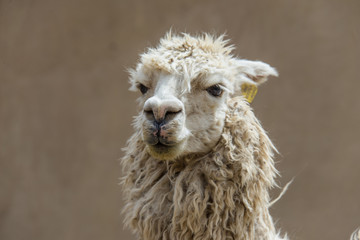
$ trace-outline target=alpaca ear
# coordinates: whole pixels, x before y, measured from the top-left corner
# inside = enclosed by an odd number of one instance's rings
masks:
[[[244,89],[244,84],[251,85],[255,88],[259,85],[267,81],[269,76],[279,76],[276,70],[268,64],[260,61],[252,61],[239,59],[235,59],[235,68],[234,95],[238,95],[243,94],[242,89]]]

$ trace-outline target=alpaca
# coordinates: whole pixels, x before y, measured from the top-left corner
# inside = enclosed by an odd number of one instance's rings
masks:
[[[220,240],[228,239],[247,240],[253,239],[276,240],[284,239],[276,231],[268,209],[270,205],[269,189],[275,185],[276,171],[272,154],[277,151],[253,113],[248,101],[244,96],[244,84],[253,88],[266,81],[269,76],[277,76],[276,70],[267,64],[259,61],[251,61],[237,58],[232,55],[233,48],[223,36],[216,38],[207,34],[195,37],[187,34],[175,35],[170,32],[162,39],[157,47],[148,49],[141,57],[136,69],[130,71],[131,90],[142,92],[138,100],[141,110],[134,120],[135,132],[128,141],[122,163],[124,175],[121,180],[126,204],[124,208],[125,224],[137,234],[138,239],[147,240],[163,239],[176,240],[188,239],[199,240],[207,239]]]

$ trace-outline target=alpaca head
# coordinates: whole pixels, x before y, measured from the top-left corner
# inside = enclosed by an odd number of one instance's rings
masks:
[[[139,100],[141,110],[135,121],[135,127],[140,131],[148,152],[155,158],[165,160],[174,160],[180,157],[191,154],[201,154],[209,152],[216,144],[221,136],[225,120],[228,100],[235,96],[241,95],[241,84],[246,83],[258,85],[266,81],[269,75],[277,75],[276,71],[266,63],[239,59],[231,55],[232,47],[227,45],[227,41],[221,37],[217,38],[207,35],[193,37],[186,34],[175,36],[168,32],[156,48],[151,48],[142,55],[136,69],[132,70],[130,80],[132,86],[131,90],[140,91],[142,95]]]

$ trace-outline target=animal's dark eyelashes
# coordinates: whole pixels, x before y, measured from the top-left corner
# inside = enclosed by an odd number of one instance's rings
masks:
[[[222,95],[223,91],[223,90],[219,84],[214,84],[216,85],[213,85],[206,89],[207,92],[211,95],[215,97],[218,97]]]
[[[141,93],[144,94],[149,90],[149,88],[142,84],[139,84],[138,87]]]

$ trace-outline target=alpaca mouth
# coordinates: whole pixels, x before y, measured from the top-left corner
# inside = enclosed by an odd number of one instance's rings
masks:
[[[153,145],[154,147],[160,150],[165,150],[173,146],[166,144],[164,144],[159,141],[157,144]]]
[[[171,142],[166,140],[167,139],[158,138],[156,142],[152,144],[149,144],[156,148],[163,149],[174,147],[176,144],[175,142]]]
[[[178,143],[174,141],[172,141],[166,137],[165,138],[160,136],[148,136],[148,138],[146,138],[146,142],[147,144],[157,148],[167,148],[175,146]]]

